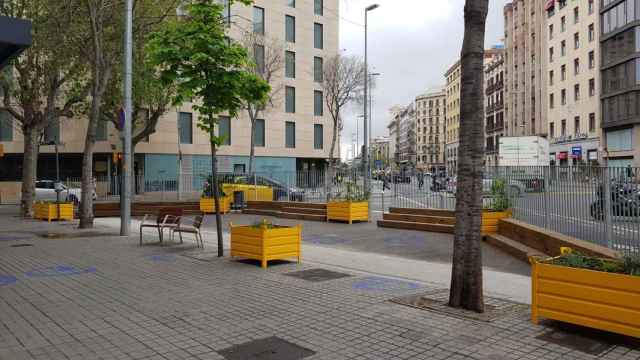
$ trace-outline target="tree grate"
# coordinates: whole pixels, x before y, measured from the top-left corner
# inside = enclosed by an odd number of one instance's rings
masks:
[[[299,360],[314,355],[314,351],[307,349],[277,337],[271,337],[257,340],[255,340],[234,346],[217,352],[227,360]]]
[[[338,279],[352,276],[349,274],[337,272],[324,269],[309,269],[307,270],[297,271],[284,274],[284,275],[289,276],[296,277],[308,281],[314,282],[318,282]]]

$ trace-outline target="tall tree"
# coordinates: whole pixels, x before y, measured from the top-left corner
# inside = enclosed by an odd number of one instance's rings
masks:
[[[251,130],[250,151],[248,173],[253,175],[255,156],[255,130],[256,122],[260,117],[263,112],[274,106],[276,98],[283,89],[282,84],[277,77],[283,70],[285,62],[284,58],[285,54],[281,40],[268,38],[261,34],[256,33],[252,31],[247,31],[243,37],[242,44],[253,56],[254,61],[250,66],[250,71],[256,76],[262,79],[271,86],[271,90],[266,101],[261,99],[256,103],[248,101],[243,106],[246,110],[249,117]]]
[[[483,114],[483,64],[485,29],[488,6],[488,0],[466,0],[464,11],[465,29],[461,57],[461,99],[460,132],[458,167],[458,184],[456,196],[456,221],[449,305],[478,312],[484,312],[481,241],[482,187],[484,149]]]
[[[364,63],[361,58],[353,56],[348,57],[338,54],[326,60],[323,66],[323,77],[324,99],[326,105],[332,119],[332,137],[329,155],[330,177],[328,178],[333,178],[334,169],[336,164],[335,149],[338,136],[343,127],[341,112],[344,107],[351,102],[364,102],[363,94],[365,75],[365,70]]]
[[[244,47],[240,44],[228,40],[225,31],[222,5],[201,1],[185,6],[187,15],[185,19],[170,22],[151,35],[148,50],[151,60],[157,67],[163,82],[167,84],[176,84],[175,105],[180,104],[186,98],[194,98],[194,108],[198,113],[198,127],[209,135],[211,150],[212,182],[215,207],[218,243],[218,256],[224,256],[217,175],[217,149],[224,139],[214,134],[218,116],[225,113],[234,118],[245,103],[259,103],[267,100],[270,86],[250,70],[252,60]],[[242,3],[249,4],[248,0],[241,0]]]
[[[86,95],[86,89],[83,83],[84,70],[80,57],[70,41],[71,36],[78,30],[66,24],[79,15],[76,9],[67,6],[69,1],[18,0],[0,3],[0,15],[30,19],[33,25],[32,33],[33,44],[4,71],[0,75],[0,92],[2,96],[0,110],[9,113],[24,137],[21,200],[21,214],[25,217],[33,216],[33,205],[35,198],[35,186],[40,136],[47,126],[63,117],[69,118],[73,117],[78,104],[82,102]]]

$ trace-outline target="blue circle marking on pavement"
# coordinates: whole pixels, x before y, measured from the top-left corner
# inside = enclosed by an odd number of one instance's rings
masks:
[[[175,255],[169,254],[155,254],[157,255],[152,255],[148,257],[151,261],[156,262],[175,262],[177,258],[176,257]]]
[[[335,245],[347,243],[350,241],[347,239],[338,237],[338,235],[332,234],[324,234],[322,235],[316,235],[304,236],[304,240],[316,245]]]
[[[11,285],[16,283],[17,282],[17,278],[15,276],[7,275],[0,275],[0,286],[7,285]]]
[[[405,290],[412,290],[420,288],[420,284],[404,281],[381,277],[371,276],[369,277],[365,277],[357,280],[352,284],[352,288],[357,290],[372,291],[388,291],[392,290],[396,291]]]
[[[421,234],[419,235],[403,235],[402,237],[396,236],[385,236],[384,241],[385,245],[396,247],[424,247],[426,244],[426,237]]]
[[[26,276],[31,277],[52,277],[69,276],[85,274],[90,273],[94,273],[98,270],[94,267],[90,267],[82,268],[68,265],[59,265],[33,270],[25,273]]]
[[[0,234],[0,241],[14,241],[28,239],[32,238],[32,237],[28,235],[14,234]]]

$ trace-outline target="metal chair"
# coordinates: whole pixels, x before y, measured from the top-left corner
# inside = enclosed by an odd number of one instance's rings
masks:
[[[160,243],[162,243],[163,239],[164,229],[171,229],[178,226],[181,217],[184,211],[180,208],[163,208],[158,211],[155,223],[147,220],[151,220],[154,215],[150,214],[146,214],[143,219],[140,225],[140,247],[143,242],[142,234],[143,228],[153,228],[157,229]]]
[[[190,233],[195,235],[197,247],[204,247],[203,239],[201,233],[201,227],[204,219],[204,215],[195,216],[194,220],[191,220],[184,218],[179,219],[178,226],[171,229],[171,238],[173,238],[173,234],[177,232],[180,238],[180,243],[183,243],[182,233]],[[189,226],[184,224],[185,221],[190,222]]]

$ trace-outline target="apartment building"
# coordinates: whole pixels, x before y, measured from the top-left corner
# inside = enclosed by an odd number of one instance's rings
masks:
[[[460,60],[450,67],[445,74],[446,83],[445,90],[445,150],[445,163],[448,174],[454,174],[457,170],[458,137],[460,117],[460,83],[461,71]]]
[[[397,157],[397,163],[400,168],[414,168],[417,163],[415,122],[416,124],[416,110],[413,102],[401,110],[397,115],[398,128]]]
[[[505,112],[505,135],[510,136],[539,135],[547,137],[546,102],[546,84],[543,69],[548,59],[558,56],[555,52],[548,53],[546,29],[543,29],[548,12],[543,9],[551,0],[540,1],[536,0],[514,0],[504,6],[505,36]]]
[[[497,166],[499,157],[499,139],[505,134],[504,109],[504,53],[498,54],[484,66],[485,92],[485,136],[486,140],[485,155],[485,166]]]
[[[416,129],[417,167],[423,170],[434,172],[440,172],[445,170],[444,156],[445,146],[446,93],[443,87],[432,89],[421,95],[415,98],[416,119],[415,123]]]
[[[391,163],[394,167],[398,167],[399,157],[399,136],[400,132],[399,125],[399,114],[403,111],[403,107],[399,105],[395,105],[389,109],[389,116],[390,120],[387,126],[390,141],[389,146],[390,151]]]
[[[221,116],[217,132],[225,137],[225,142],[219,149],[219,167],[221,172],[245,172],[248,167],[251,136],[256,140],[255,171],[272,174],[287,172],[322,170],[326,165],[332,137],[332,122],[323,102],[322,68],[324,60],[338,54],[339,0],[294,1],[290,0],[257,0],[249,7],[235,2],[228,11],[230,18],[228,32],[232,39],[239,40],[250,31],[265,39],[265,44],[274,43],[282,46],[284,65],[271,86],[280,90],[274,99],[274,107],[268,107],[257,122],[254,135],[250,130],[250,123],[245,111],[240,111],[237,119]],[[164,114],[159,122],[156,133],[137,145],[134,160],[135,175],[144,175],[147,181],[175,179],[178,174],[191,174],[200,179],[211,170],[209,136],[197,128],[197,114],[189,102]],[[87,124],[86,119],[67,119],[51,125],[45,132],[45,139],[61,142],[61,177],[79,178]],[[3,118],[0,134],[0,144],[4,145],[5,156],[0,159],[0,181],[19,181],[21,172],[23,141],[22,136],[7,114],[0,114]],[[118,131],[107,121],[99,125],[95,150],[94,170],[97,177],[117,174],[119,165],[117,154],[122,147]],[[55,159],[53,146],[42,146],[38,172],[39,178],[53,178],[55,174]],[[252,51],[258,65],[263,59],[265,48],[259,43]]]
[[[549,54],[553,54],[545,68],[547,82],[548,102],[547,112],[548,130],[548,137],[550,144],[550,158],[553,163],[564,166],[571,166],[579,164],[596,163],[598,159],[600,115],[599,108],[599,34],[597,30],[599,14],[594,0],[589,0],[582,2],[561,0],[557,1],[549,1],[545,9],[547,13],[545,21],[546,35]]]
[[[608,166],[640,166],[640,149],[637,145],[640,137],[640,90],[638,89],[640,69],[640,28],[638,21],[640,17],[640,0],[602,0],[600,12],[601,22],[601,36],[600,40],[601,60],[600,69],[602,78],[601,107],[602,113],[601,124],[604,153],[602,154]]]
[[[392,158],[391,155],[391,137],[381,136],[373,139],[371,145],[371,153],[373,164],[374,169],[380,170],[385,169],[390,166]]]

